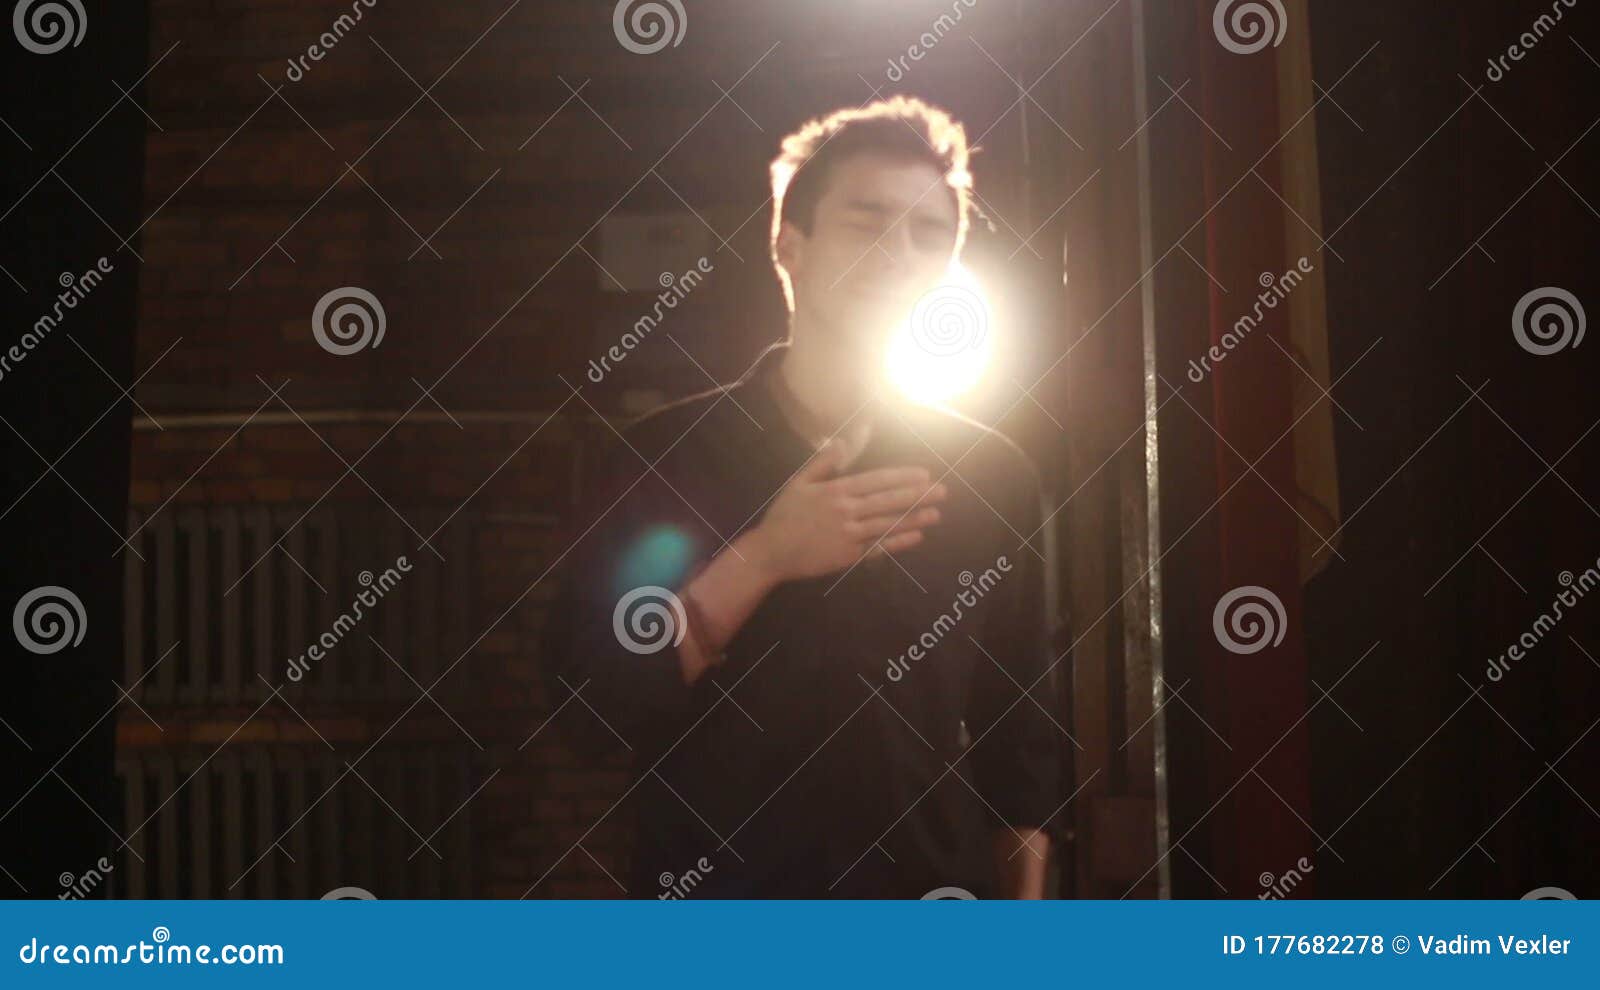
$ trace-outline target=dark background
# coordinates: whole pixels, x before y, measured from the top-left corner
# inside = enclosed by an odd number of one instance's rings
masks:
[[[1181,702],[1152,683],[1138,608],[1074,609],[1090,586],[1112,598],[1145,570],[1127,521],[1149,494],[1143,443],[1101,473],[1098,440],[1138,428],[1145,358],[1169,387],[1238,312],[1212,285],[1246,283],[1286,222],[1269,189],[1218,199],[1274,140],[1255,62],[1216,50],[1209,2],[978,3],[901,82],[884,71],[950,3],[690,3],[683,44],[646,57],[620,48],[607,3],[381,2],[297,83],[284,70],[349,4],[163,0],[90,5],[83,43],[52,55],[29,54],[6,35],[0,276],[8,346],[50,308],[60,277],[106,258],[114,272],[0,383],[4,609],[43,584],[72,588],[89,618],[81,646],[42,657],[0,636],[0,865],[5,896],[59,897],[106,856],[115,865],[90,896],[310,896],[353,885],[383,896],[618,896],[626,848],[625,765],[583,766],[559,741],[560,702],[539,692],[534,655],[558,517],[584,499],[596,446],[614,441],[607,420],[737,375],[782,328],[782,302],[766,256],[766,166],[780,136],[814,114],[902,90],[946,105],[978,139],[977,186],[992,223],[975,227],[969,258],[1017,326],[992,392],[967,407],[1024,443],[1062,509],[1062,644],[1077,667],[1061,716],[1073,733],[1111,742],[1077,754],[1056,891],[1063,896],[1256,897],[1264,847],[1316,863],[1290,897],[1514,897],[1550,885],[1587,898],[1596,888],[1598,603],[1586,599],[1498,683],[1484,671],[1600,553],[1592,343],[1540,358],[1515,345],[1510,313],[1530,289],[1562,285],[1594,310],[1600,20],[1580,4],[1497,83],[1484,71],[1550,4],[1312,3],[1289,30],[1309,32],[1320,186],[1327,324],[1341,525],[1336,558],[1290,598],[1291,653],[1219,657],[1210,623],[1218,592],[1296,538],[1280,500],[1209,511],[1238,470],[1232,424],[1282,415],[1247,379],[1222,376],[1157,417],[1160,658]],[[654,338],[593,389],[583,369],[649,308],[653,289],[616,292],[607,247],[655,216],[661,271],[708,257],[715,270]],[[283,667],[400,554],[416,566],[391,601],[303,683],[286,683]],[[388,323],[382,346],[335,358],[308,331],[316,301],[340,286],[361,286],[382,300]],[[1255,749],[1259,724],[1291,727],[1282,749]],[[1117,633],[1104,669],[1083,654],[1107,628]],[[1142,221],[1162,263],[1147,273],[1137,250]],[[1139,735],[1153,710],[1166,725],[1164,747]]]

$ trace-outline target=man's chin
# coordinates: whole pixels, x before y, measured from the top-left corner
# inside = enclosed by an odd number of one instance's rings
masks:
[[[853,379],[852,384],[869,384],[877,382],[883,375],[887,349],[887,337],[884,333],[863,333],[858,325],[846,323],[839,326],[834,333],[829,334],[829,350],[833,353],[830,362],[841,376],[848,376]]]
[[[896,329],[905,323],[910,314],[910,307],[900,300],[896,299],[873,304],[852,307],[843,324],[865,346],[885,347]]]
[[[880,374],[889,344],[898,325],[904,322],[906,314],[891,307],[850,306],[837,311],[821,325],[833,349],[843,357],[847,356],[872,374]]]
[[[875,366],[881,364],[885,357],[890,336],[887,332],[877,329],[867,329],[867,325],[857,324],[845,329],[839,339],[840,349],[852,355],[864,364]]]

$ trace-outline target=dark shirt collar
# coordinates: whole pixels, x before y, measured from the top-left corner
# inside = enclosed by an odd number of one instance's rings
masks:
[[[770,415],[779,415],[776,405],[772,403],[769,388],[769,378],[776,373],[788,354],[791,346],[787,340],[780,340],[769,345],[756,359],[750,367],[731,387],[736,393],[732,396],[744,405],[761,404],[762,396],[767,400],[762,411]],[[768,425],[766,417],[758,415],[764,428]]]
[[[788,340],[780,340],[769,345],[742,376],[729,386],[729,398],[745,411],[737,418],[753,420],[761,427],[761,443],[794,465],[802,463],[814,453],[812,445],[794,426],[774,395],[769,376],[776,375],[791,346]],[[852,460],[851,471],[895,463],[897,454],[912,453],[919,458],[929,453],[925,440],[938,436],[938,414],[909,401],[900,401],[891,396],[886,401],[890,405],[874,418],[872,431],[862,452]]]
[[[791,346],[787,340],[775,342],[759,355],[748,371],[731,386],[730,396],[762,430],[764,443],[776,446],[791,458],[807,459],[813,451],[813,447],[794,425],[774,394],[774,385],[779,369]]]

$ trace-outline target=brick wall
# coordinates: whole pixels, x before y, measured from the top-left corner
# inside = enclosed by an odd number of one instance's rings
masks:
[[[550,585],[535,582],[557,555],[553,522],[582,483],[581,460],[573,456],[583,430],[606,428],[594,421],[553,420],[541,428],[538,416],[454,425],[442,417],[395,428],[358,468],[366,483],[343,472],[390,428],[387,422],[331,424],[320,421],[208,426],[156,413],[165,430],[142,423],[134,437],[133,500],[136,517],[178,514],[197,506],[276,507],[297,515],[310,506],[391,515],[366,485],[369,481],[398,514],[412,518],[454,516],[431,543],[446,548],[453,527],[470,531],[472,570],[465,596],[474,604],[472,624],[446,645],[432,669],[461,661],[432,694],[462,728],[485,747],[484,767],[498,771],[472,802],[477,894],[493,897],[550,896],[618,896],[621,892],[603,872],[619,875],[626,855],[625,807],[590,830],[614,805],[625,786],[625,763],[581,764],[562,743],[536,672],[537,638]],[[404,715],[385,742],[461,744],[461,731],[427,701],[405,713],[409,700],[380,703],[319,702],[309,696],[321,668],[297,686],[275,677],[284,698],[252,713],[253,706],[144,705],[150,716],[130,707],[122,713],[118,736],[123,749],[328,744],[351,760]],[[343,603],[357,590],[353,574],[341,574],[339,583],[323,581],[332,602]],[[408,554],[413,568],[441,567],[425,548]],[[309,601],[323,600],[311,577],[293,575]],[[409,661],[404,642],[384,645]],[[326,661],[339,665],[342,645]],[[265,700],[269,690],[261,685],[252,694]],[[416,822],[423,834],[438,823]]]
[[[551,546],[553,517],[583,495],[583,447],[608,435],[594,413],[617,414],[635,387],[684,394],[736,376],[782,328],[782,303],[766,254],[766,165],[781,134],[820,110],[870,99],[885,53],[900,51],[926,27],[926,10],[905,9],[842,30],[797,8],[729,2],[695,4],[685,44],[646,58],[620,51],[605,3],[381,0],[294,81],[287,67],[352,7],[346,0],[153,0],[150,69],[141,102],[150,117],[136,368],[140,406],[156,420],[135,430],[132,493],[135,512],[166,514],[197,506],[341,506],[379,518],[455,512],[475,543],[467,591],[477,623],[446,659],[465,658],[434,694],[499,771],[473,800],[474,873],[483,896],[617,896],[625,862],[624,765],[581,766],[548,727],[521,749],[551,709],[535,678],[535,644],[548,587],[536,581],[562,549]],[[592,388],[583,369],[648,310],[653,294],[608,291],[598,262],[604,217],[675,213],[704,238],[714,270],[663,326],[693,359],[662,339],[630,355],[626,372]],[[254,717],[237,738],[311,742],[302,714],[342,753],[385,731],[395,707],[301,700],[291,687]],[[1002,162],[1015,140],[1010,83],[966,46],[953,58],[971,63],[944,91],[957,114],[995,124],[986,161]],[[347,285],[370,291],[385,310],[382,344],[339,357],[318,346],[310,318],[321,298]],[[178,738],[225,739],[251,711],[193,707],[151,714],[167,731],[157,733],[137,710],[123,714],[121,735],[127,747],[174,747]],[[394,735],[461,743],[461,731],[425,700]],[[1023,191],[1002,183],[988,192],[990,208],[1016,216]],[[354,575],[343,572],[328,597],[347,602]],[[563,414],[529,441],[537,425],[558,406]],[[940,95],[930,65],[921,93]]]
[[[475,625],[444,658],[462,661],[433,695],[485,749],[484,767],[498,771],[471,803],[476,891],[480,896],[619,896],[626,854],[625,764],[583,765],[562,745],[536,675],[536,641],[549,584],[535,582],[555,557],[553,521],[582,491],[582,436],[604,426],[576,400],[530,441],[536,427],[570,394],[558,376],[579,385],[586,362],[644,311],[638,297],[602,290],[591,225],[614,204],[619,214],[679,209],[681,194],[716,228],[731,233],[765,200],[760,148],[729,124],[740,112],[726,103],[682,157],[660,162],[661,181],[638,177],[718,96],[708,78],[676,88],[640,85],[633,74],[672,72],[669,65],[618,62],[610,21],[589,3],[521,4],[476,1],[442,4],[382,0],[295,83],[285,70],[350,4],[275,0],[155,0],[145,107],[151,115],[138,330],[139,401],[159,425],[144,420],[133,436],[133,511],[166,515],[201,506],[340,507],[378,516],[452,513],[474,542],[469,590]],[[118,732],[125,751],[328,743],[352,760],[403,712],[403,703],[316,702],[284,683],[283,705],[148,707],[122,712]],[[764,267],[764,212],[713,257],[720,270],[679,313],[678,338],[714,375],[731,375],[765,341],[747,328],[775,315],[768,272],[743,267],[732,251]],[[342,358],[325,352],[311,332],[311,312],[326,292],[359,285],[381,300],[387,324],[381,345]],[[462,732],[425,700],[384,741],[462,743]],[[617,391],[591,390],[584,398],[609,414],[622,402]],[[745,327],[742,345],[726,349],[707,327]],[[345,573],[327,596],[343,602],[358,588]],[[606,119],[602,123],[556,77],[567,78]],[[695,164],[706,159],[740,172],[736,180]],[[728,64],[716,77],[728,84],[749,66]],[[426,87],[451,69],[427,101],[407,73]],[[427,549],[416,550],[416,566],[437,565]],[[710,384],[680,378],[681,392]],[[329,878],[327,888],[363,879]]]

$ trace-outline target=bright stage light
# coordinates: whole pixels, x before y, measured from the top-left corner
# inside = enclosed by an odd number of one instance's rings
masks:
[[[944,281],[919,299],[906,319],[891,336],[886,359],[887,379],[911,400],[927,404],[947,401],[973,388],[980,381],[992,357],[994,347],[990,306],[976,278],[965,268],[955,264]]]

